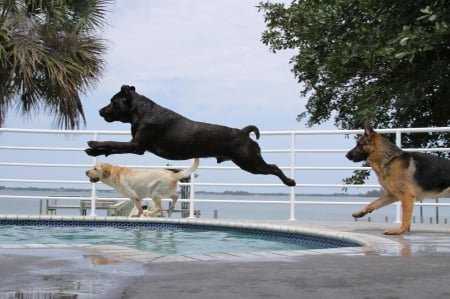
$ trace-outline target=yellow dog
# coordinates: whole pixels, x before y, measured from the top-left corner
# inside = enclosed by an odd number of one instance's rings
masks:
[[[89,177],[91,182],[95,183],[99,181],[114,188],[120,194],[131,199],[134,203],[138,211],[137,217],[140,217],[144,212],[140,202],[145,198],[151,198],[155,204],[156,209],[150,212],[145,212],[146,216],[152,216],[162,212],[161,198],[171,198],[172,200],[169,210],[173,210],[178,199],[177,188],[177,184],[180,179],[189,177],[198,167],[200,159],[196,158],[190,168],[177,172],[162,168],[143,170],[135,170],[131,168],[117,166],[106,163],[99,163],[85,173]]]

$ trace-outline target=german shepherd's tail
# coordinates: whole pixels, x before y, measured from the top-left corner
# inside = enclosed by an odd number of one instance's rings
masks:
[[[248,125],[250,126],[247,126],[241,129],[242,132],[247,135],[251,133],[252,132],[254,132],[257,140],[258,138],[259,140],[260,134],[259,130],[256,126],[252,125]]]
[[[190,177],[191,174],[198,168],[199,164],[199,158],[195,158],[191,166],[191,167],[188,168],[183,170],[176,173],[177,180]]]

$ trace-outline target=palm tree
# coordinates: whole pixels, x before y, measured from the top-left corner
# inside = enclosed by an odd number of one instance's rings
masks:
[[[108,0],[0,0],[0,127],[4,123],[7,112],[11,106],[15,106],[24,113],[28,114],[35,110],[44,109],[54,115],[56,126],[68,129],[79,128],[81,120],[85,123],[84,113],[80,99],[80,95],[96,85],[104,68],[105,63],[103,56],[107,49],[106,41],[98,35],[106,24],[107,6],[114,1]]]

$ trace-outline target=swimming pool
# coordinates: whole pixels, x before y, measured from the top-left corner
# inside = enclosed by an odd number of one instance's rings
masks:
[[[0,219],[0,244],[69,244],[114,245],[127,247],[160,255],[178,255],[247,252],[290,250],[303,250],[362,246],[351,241],[304,234],[243,227],[237,227],[177,222],[159,221],[76,221],[50,220],[43,221],[25,220],[10,220]]]

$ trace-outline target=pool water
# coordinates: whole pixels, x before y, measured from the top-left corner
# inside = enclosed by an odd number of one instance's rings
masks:
[[[161,229],[148,227],[126,228],[113,227],[57,226],[35,226],[1,225],[0,230],[0,244],[68,244],[81,243],[95,245],[114,245],[123,246],[161,255],[175,255],[221,253],[291,250],[303,250],[325,248],[319,244],[303,243],[298,240],[291,240],[230,230],[206,230],[194,228]]]

